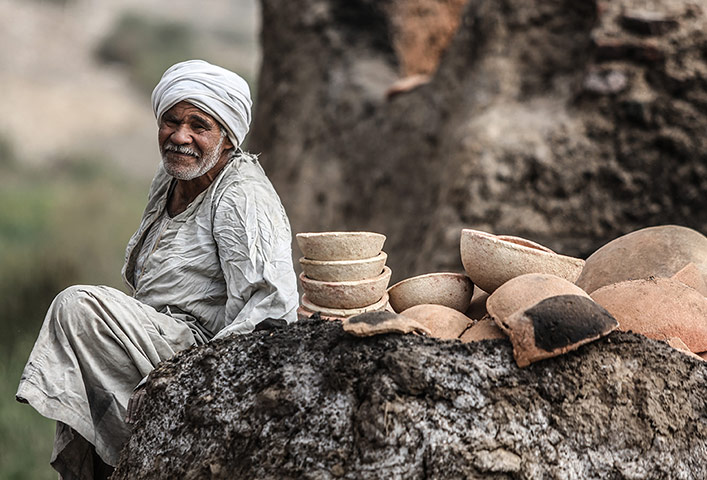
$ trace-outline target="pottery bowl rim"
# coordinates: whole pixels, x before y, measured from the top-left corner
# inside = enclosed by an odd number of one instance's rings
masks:
[[[375,303],[367,306],[356,308],[347,309],[343,308],[327,307],[321,306],[316,304],[307,297],[306,299],[306,293],[302,295],[300,302],[301,306],[313,313],[319,313],[326,316],[336,316],[345,317],[352,316],[357,314],[380,310],[385,308],[388,303],[389,297],[386,292],[381,299]]]
[[[383,268],[383,272],[375,277],[360,280],[335,282],[331,281],[323,281],[312,279],[306,276],[304,272],[300,273],[299,277],[302,284],[309,284],[320,287],[354,287],[362,285],[372,284],[380,282],[385,279],[390,277],[392,274],[392,270],[386,264]]]
[[[339,260],[316,260],[303,256],[299,259],[300,265],[323,266],[333,266],[331,267],[340,266],[359,265],[371,263],[372,264],[381,261],[387,261],[387,252],[381,251],[378,255],[361,259]]]
[[[560,254],[542,245],[527,239],[521,237],[506,235],[496,235],[488,232],[467,228],[462,229],[461,239],[468,238],[473,238],[486,240],[509,249],[542,256],[553,257],[557,257],[571,261],[577,264],[584,264],[585,260],[576,257]],[[462,257],[464,252],[470,249],[462,249]]]

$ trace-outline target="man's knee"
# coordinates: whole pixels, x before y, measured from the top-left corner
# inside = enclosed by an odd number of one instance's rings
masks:
[[[48,320],[56,322],[62,330],[69,331],[91,319],[95,316],[96,306],[95,291],[97,287],[85,285],[75,285],[67,288],[59,293],[55,298],[50,309]]]
[[[84,300],[93,296],[93,292],[98,287],[87,285],[74,285],[66,288],[57,295],[54,300],[55,305],[62,307],[68,304],[72,304]]]

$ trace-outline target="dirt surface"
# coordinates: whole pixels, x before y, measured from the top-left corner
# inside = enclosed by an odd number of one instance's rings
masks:
[[[561,253],[584,257],[609,240],[640,227],[672,222],[707,232],[707,75],[707,19],[704,3],[687,0],[617,0],[612,2],[556,0],[474,0],[467,3],[455,35],[439,59],[439,67],[428,84],[388,99],[385,92],[406,68],[410,53],[400,49],[415,19],[402,8],[403,0],[306,0],[295,4],[281,0],[263,0],[263,61],[259,86],[258,108],[250,139],[290,214],[294,231],[361,229],[384,233],[394,282],[414,274],[459,269],[459,235],[463,227],[528,237]],[[441,9],[437,0],[418,0],[414,3],[429,16],[439,12],[439,24],[448,26],[449,8]]]
[[[574,479],[605,478],[633,479],[668,478],[701,479],[707,477],[707,402],[701,393],[707,386],[707,364],[677,352],[666,344],[628,333],[615,333],[569,354],[517,369],[508,341],[492,340],[471,344],[395,334],[360,339],[344,333],[340,323],[309,320],[283,328],[214,342],[188,351],[158,367],[150,376],[144,410],[113,479],[195,478],[362,478],[379,479],[402,478],[559,478]]]

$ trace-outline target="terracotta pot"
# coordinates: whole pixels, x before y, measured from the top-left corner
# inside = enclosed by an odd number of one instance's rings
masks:
[[[428,328],[431,333],[431,336],[442,339],[457,339],[472,321],[468,317],[456,310],[442,305],[434,304],[423,304],[411,307],[403,311],[402,315],[413,319]]]
[[[587,292],[591,293],[604,286],[625,281],[653,277],[670,278],[690,263],[694,264],[707,282],[707,237],[696,231],[682,226],[666,225],[642,229],[614,239],[593,253],[587,260],[584,268],[576,283]]]
[[[618,320],[620,330],[639,333],[651,338],[666,341],[673,337],[678,337],[695,353],[707,351],[707,298],[692,288],[678,281],[666,278],[655,278],[628,281],[610,285],[601,288],[592,293],[592,298],[604,307]]]
[[[474,284],[488,293],[493,293],[496,289],[509,280],[521,275],[531,273],[540,273],[551,274],[573,282],[577,279],[584,265],[584,260],[555,253],[545,247],[530,241],[516,237],[506,236],[497,236],[484,232],[468,229],[462,230],[460,246],[461,257],[466,273]]]
[[[355,309],[369,306],[380,301],[385,295],[392,271],[386,266],[381,274],[374,278],[348,282],[324,282],[310,279],[302,273],[299,278],[303,289],[309,301],[319,306],[337,309]]]
[[[386,238],[383,234],[368,232],[317,232],[315,233],[297,233],[296,238],[297,243],[305,258],[312,260],[333,261],[367,259],[379,255],[381,251]]]
[[[529,308],[540,301],[547,298],[560,295],[577,295],[589,298],[588,294],[578,287],[565,279],[553,275],[543,274],[525,274],[508,281],[488,297],[486,304],[487,310],[499,326],[508,333],[507,319],[516,312]]]
[[[303,272],[306,277],[316,280],[333,282],[352,281],[362,280],[372,278],[381,274],[387,258],[387,254],[382,251],[379,255],[370,258],[355,260],[313,260],[303,257],[299,259]]]
[[[445,273],[432,273],[409,278],[397,283],[388,289],[391,305],[396,312],[401,312],[416,305],[429,304],[443,305],[461,312],[467,311],[475,287],[465,274],[443,272]]]
[[[311,312],[318,312],[323,315],[331,317],[345,318],[363,313],[382,310],[386,308],[388,304],[388,295],[386,294],[378,301],[370,305],[364,307],[351,309],[340,309],[320,306],[313,303],[308,299],[306,294],[302,296],[301,303],[302,307]]]

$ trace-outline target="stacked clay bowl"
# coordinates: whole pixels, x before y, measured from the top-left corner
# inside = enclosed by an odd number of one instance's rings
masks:
[[[296,235],[297,244],[304,255],[299,261],[303,271],[300,275],[300,280],[304,293],[301,303],[306,312],[318,312],[328,317],[345,318],[353,315],[385,309],[388,303],[388,297],[386,291],[391,275],[391,269],[385,265],[387,254],[381,250],[386,237],[381,234],[369,232],[321,232],[317,233],[300,233]]]

